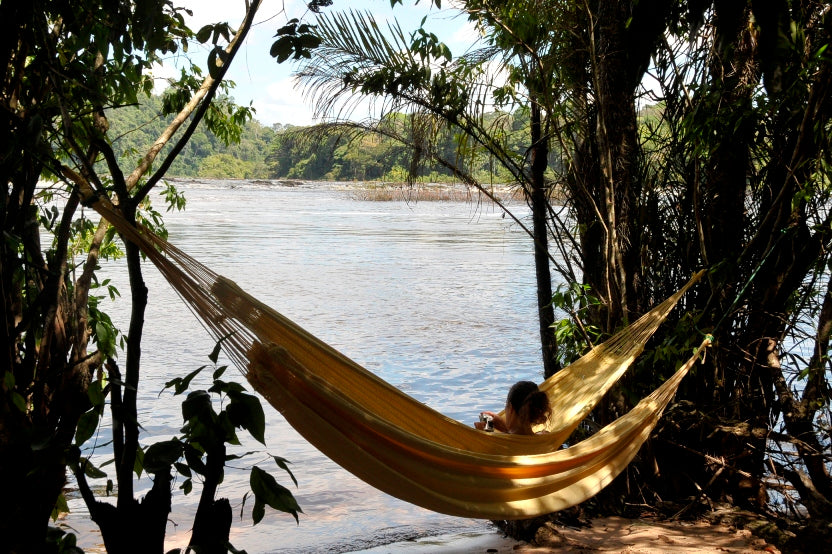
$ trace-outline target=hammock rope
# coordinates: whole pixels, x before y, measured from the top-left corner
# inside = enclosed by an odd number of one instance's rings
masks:
[[[709,337],[674,375],[622,417],[569,449],[559,447],[622,375],[688,289],[703,275],[700,271],[677,293],[539,386],[550,396],[553,412],[543,434],[528,436],[483,432],[445,416],[395,388],[243,290],[151,232],[130,224],[106,200],[98,200],[93,207],[127,239],[137,244],[167,280],[253,386],[309,442],[342,467],[382,491],[425,508],[452,515],[490,519],[519,519],[552,512],[580,503],[596,494],[627,466],[647,438],[690,367],[710,341]]]

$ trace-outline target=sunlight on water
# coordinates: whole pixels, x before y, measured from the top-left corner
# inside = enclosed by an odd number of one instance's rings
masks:
[[[519,379],[540,379],[540,369],[531,239],[497,211],[486,206],[460,202],[375,202],[354,200],[348,192],[311,188],[243,187],[217,183],[179,183],[189,202],[186,212],[166,214],[170,241],[394,385],[450,417],[471,423],[481,409],[501,408],[509,385]],[[259,451],[233,463],[219,492],[230,499],[236,514],[231,543],[250,552],[341,552],[359,550],[397,541],[453,533],[490,533],[490,524],[432,513],[376,491],[322,456],[286,424],[278,412],[267,405],[267,449],[250,439],[237,451]],[[144,339],[140,404],[144,446],[177,435],[181,426],[180,399],[162,391],[165,382],[208,363],[213,341],[151,265],[144,274],[151,294]],[[251,501],[241,510],[251,464],[270,470],[286,487],[294,485],[270,460],[268,453],[289,459],[300,486],[293,491],[304,511],[297,526],[291,516],[270,511],[256,528],[250,524]],[[175,490],[167,548],[186,547],[197,500],[198,483],[190,496]],[[80,500],[75,498],[65,523],[81,533],[80,545],[92,553],[100,542]],[[127,327],[127,301],[105,308],[122,329]],[[130,297],[122,265],[113,265],[123,270],[113,278],[124,298]],[[104,447],[93,452],[93,459],[101,464],[111,456]],[[97,444],[107,443],[109,429],[103,428]],[[238,372],[228,371],[225,378],[243,380]],[[195,386],[208,387],[209,372]],[[146,491],[149,483],[142,481],[136,491]]]

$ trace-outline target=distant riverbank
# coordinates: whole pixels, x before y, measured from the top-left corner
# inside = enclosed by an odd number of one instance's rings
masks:
[[[320,181],[289,179],[216,179],[234,187],[236,182],[238,187],[270,187],[311,188],[325,190],[349,191],[356,200],[371,201],[457,201],[491,202],[491,196],[501,203],[508,204],[519,201],[522,193],[517,186],[504,183],[490,184],[485,187],[488,195],[473,187],[460,183],[428,183],[416,182],[412,184],[401,182],[369,181]],[[175,183],[209,182],[213,179],[207,179],[184,177],[174,177],[166,180]]]

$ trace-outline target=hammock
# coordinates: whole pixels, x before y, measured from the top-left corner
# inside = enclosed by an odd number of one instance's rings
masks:
[[[685,292],[703,273],[698,273],[680,291],[540,386],[549,395],[553,412],[543,434],[529,436],[482,432],[441,414],[395,388],[240,289],[235,283],[217,274],[151,232],[131,226],[106,200],[98,200],[93,207],[125,237],[135,243],[155,265],[217,341],[222,339],[223,348],[252,385],[309,442],[335,462],[369,484],[393,496],[434,511],[457,516],[491,519],[521,519],[561,510],[589,499],[614,479],[636,455],[708,339],[674,375],[630,411],[589,438],[564,450],[559,447],[621,376]]]

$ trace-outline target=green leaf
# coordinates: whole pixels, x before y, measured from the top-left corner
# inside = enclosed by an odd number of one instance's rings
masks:
[[[208,41],[213,31],[213,25],[205,25],[196,33],[196,38],[200,43],[204,43]]]
[[[241,505],[240,518],[242,519],[244,516],[245,505],[249,495],[249,494],[248,490],[244,495],[242,499]]]
[[[272,455],[272,457],[277,465],[285,471],[286,471],[296,486],[298,486],[297,480],[288,466],[291,462],[281,457]]]
[[[192,492],[193,487],[193,483],[191,478],[189,478],[184,481],[180,487],[183,490],[184,494],[190,494],[190,492]]]
[[[98,468],[87,458],[81,456],[79,462],[86,476],[94,479],[105,478],[107,477],[107,474]]]
[[[315,35],[309,34],[304,34],[299,37],[298,43],[300,51],[306,51],[311,50],[318,47],[321,43],[321,38]]]
[[[88,396],[92,405],[96,407],[102,407],[105,402],[105,396],[103,390],[103,384],[101,380],[97,380],[92,382],[91,382],[88,388],[87,393]]]
[[[206,467],[202,460],[202,453],[191,444],[186,444],[184,452],[186,460],[190,469],[195,472],[201,475],[205,475]]]
[[[69,509],[65,495],[62,492],[58,497],[52,511],[51,518],[54,522],[62,513],[69,513]]]
[[[228,368],[227,364],[219,367],[215,370],[213,374],[213,378],[214,380],[218,380],[224,373]]]
[[[259,500],[256,500],[252,511],[252,517],[254,525],[258,524],[263,518],[265,514],[265,503]]]
[[[289,20],[286,25],[278,29],[275,36],[279,36],[292,35],[296,34],[297,25],[299,21],[297,18],[292,18],[294,19]]]
[[[148,473],[153,474],[168,470],[182,455],[184,447],[182,441],[178,439],[170,439],[172,440],[158,442],[151,445],[145,453],[143,466]]]
[[[215,364],[216,364],[220,353],[222,340],[220,340],[215,344],[213,349],[211,353],[209,355],[209,359]]]
[[[209,54],[208,59],[208,68],[210,76],[214,79],[218,79],[220,74],[221,68],[217,64],[219,57],[219,52],[222,50],[218,47],[214,47]]]
[[[270,55],[275,58],[276,58],[278,63],[282,63],[289,58],[293,50],[293,39],[289,36],[282,36],[281,38],[274,42],[270,49]]]
[[[26,413],[27,409],[27,405],[26,401],[22,395],[15,391],[11,391],[11,395],[12,401],[16,408],[22,413]]]
[[[209,359],[215,364],[217,363],[221,349],[221,346],[223,342],[234,334],[234,332],[231,332],[220,338],[216,343],[212,351],[209,355]]]
[[[209,389],[209,392],[218,393],[223,393],[228,395],[245,392],[245,388],[239,383],[231,381],[227,382],[217,379]]]
[[[246,429],[260,443],[265,444],[265,415],[259,399],[251,394],[241,393],[236,392],[229,394],[230,402],[226,410],[232,423],[237,427]]]
[[[136,458],[134,464],[134,471],[139,479],[140,478],[144,467],[143,463],[144,459],[144,450],[139,446],[136,452]]]
[[[76,427],[75,441],[78,446],[82,445],[93,436],[98,426],[100,415],[97,409],[91,409],[83,414],[79,420],[77,428]]]
[[[95,327],[97,343],[100,350],[109,357],[115,354],[115,336],[114,329],[109,325],[103,322],[96,322]]]
[[[298,513],[303,513],[293,495],[289,490],[277,483],[273,476],[256,466],[253,466],[250,476],[250,485],[255,496],[255,505],[253,513],[253,518],[257,524],[262,518],[264,513],[263,503],[279,511],[292,514],[299,525],[299,520]]]
[[[192,475],[190,468],[187,464],[176,462],[174,466],[178,472],[186,478],[190,478]]]
[[[188,389],[192,380],[207,366],[203,365],[182,378],[177,377],[165,383],[164,389],[174,387],[174,395],[179,395]]]
[[[210,414],[212,409],[211,400],[209,393],[203,390],[190,392],[182,404],[182,412],[184,421],[188,421],[193,418],[202,419],[206,414]]]

